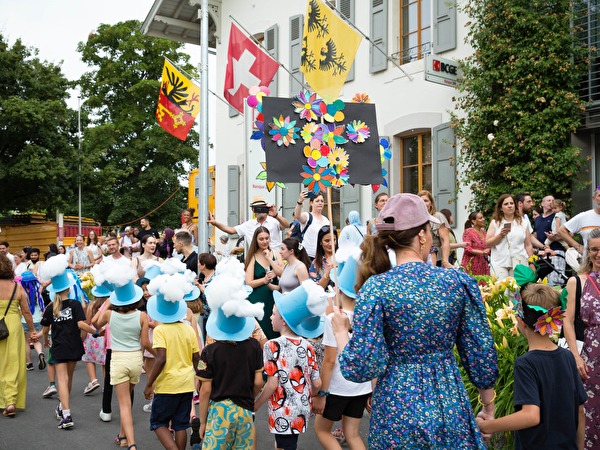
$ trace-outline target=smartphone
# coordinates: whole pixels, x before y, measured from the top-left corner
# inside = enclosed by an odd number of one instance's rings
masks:
[[[252,210],[256,213],[268,213],[270,208],[267,206],[254,206]]]
[[[316,194],[312,191],[307,191],[307,198],[312,199],[316,198],[317,194]]]
[[[511,223],[504,223],[503,227],[506,229],[510,229],[509,230],[511,229]]]

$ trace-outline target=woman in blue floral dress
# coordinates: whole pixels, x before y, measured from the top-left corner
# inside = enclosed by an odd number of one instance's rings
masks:
[[[390,198],[380,213],[377,226],[378,235],[366,238],[362,246],[364,260],[357,278],[360,289],[357,298],[351,339],[347,337],[348,326],[344,314],[336,313],[333,322],[338,345],[345,348],[340,357],[341,370],[344,377],[352,382],[364,382],[374,378],[378,379],[373,395],[369,437],[369,449],[411,448],[444,449],[485,449],[483,438],[477,427],[471,405],[459,372],[453,350],[456,345],[463,364],[471,380],[479,389],[483,416],[494,416],[493,389],[498,373],[496,353],[477,282],[463,272],[429,266],[425,262],[432,243],[430,222],[438,220],[428,214],[424,201],[413,194],[399,194]],[[386,252],[386,247],[395,251],[398,265],[392,269]]]

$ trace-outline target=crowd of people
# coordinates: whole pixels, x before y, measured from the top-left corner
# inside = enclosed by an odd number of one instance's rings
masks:
[[[261,432],[273,434],[276,448],[295,450],[313,415],[315,433],[323,448],[367,448],[358,431],[365,410],[370,413],[368,448],[483,448],[493,432],[515,431],[515,447],[600,448],[600,351],[597,347],[600,318],[600,187],[593,195],[593,208],[568,220],[563,202],[546,195],[536,216],[531,195],[500,195],[488,226],[482,211],[471,212],[460,235],[449,210],[438,211],[431,192],[376,196],[374,217],[363,223],[357,210],[351,212],[339,233],[324,214],[324,195],[301,192],[291,222],[260,197],[250,203],[254,218],[232,228],[210,216],[207,223],[246,240],[244,263],[222,252],[198,253],[198,226],[192,222],[194,210],[184,211],[182,227],[158,232],[145,217],[137,230],[128,226],[122,234],[77,236],[71,249],[51,244],[43,257],[37,247],[11,253],[8,242],[0,242],[0,311],[10,333],[0,341],[0,410],[10,419],[25,407],[26,372],[34,369],[30,346],[36,351],[38,370],[47,369],[49,384],[41,396],[60,396],[55,411],[59,428],[69,429],[75,426],[69,400],[75,364],[83,359],[89,378],[85,396],[104,386],[98,417],[107,423],[112,420],[111,400],[113,389],[118,400],[120,424],[115,444],[137,450],[132,412],[134,388],[146,371],[145,397],[150,426],[165,449],[184,449],[191,428],[190,444],[210,448],[252,448]],[[515,414],[495,419],[497,357],[476,275],[520,278],[526,269],[534,274],[520,285],[516,299],[519,329],[529,342],[529,352],[515,360]],[[583,257],[579,274],[566,283],[566,298],[562,304],[556,290],[538,283],[530,258],[536,250],[553,262],[549,285],[565,285],[565,252],[572,248]],[[455,347],[470,380],[479,391],[480,413],[474,414],[454,356]],[[255,430],[252,414],[266,403],[269,415],[269,430]],[[556,345],[548,335],[564,319],[565,349]],[[82,288],[80,279],[90,271],[95,284],[89,297]]]

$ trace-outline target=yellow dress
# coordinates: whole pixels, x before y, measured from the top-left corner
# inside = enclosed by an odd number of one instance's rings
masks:
[[[19,301],[15,298],[11,304],[5,318],[6,323],[9,330],[9,334],[8,338],[0,341],[0,409],[3,409],[12,404],[18,409],[24,409],[26,404],[26,393],[27,383],[25,353],[25,341],[23,329],[21,323],[21,313],[19,307]],[[0,317],[1,319],[8,305],[9,300],[0,300]]]

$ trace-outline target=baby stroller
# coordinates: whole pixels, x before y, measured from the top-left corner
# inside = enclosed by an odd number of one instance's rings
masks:
[[[573,252],[569,253],[571,250],[576,253],[578,252],[574,249],[569,249],[565,255],[565,256],[558,254],[554,255],[542,251],[538,252],[538,259],[536,263],[539,268],[537,272],[539,279],[543,279],[553,272],[557,273],[561,281],[561,286],[564,287],[570,277],[576,275],[579,265],[577,257],[574,257]],[[551,263],[551,256],[565,259],[566,263],[564,271],[559,270]]]

